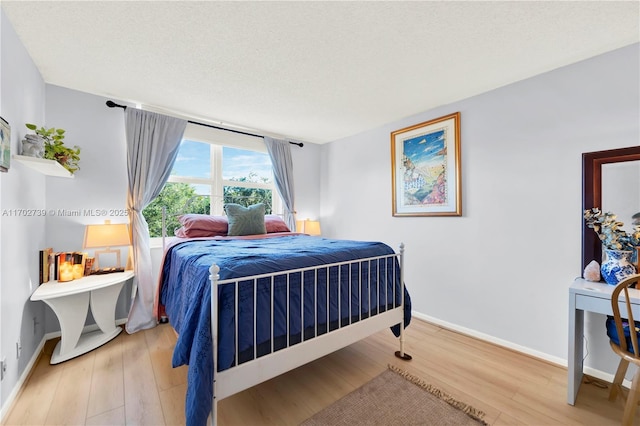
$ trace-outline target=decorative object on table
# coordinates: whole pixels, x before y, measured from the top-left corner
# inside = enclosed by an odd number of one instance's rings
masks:
[[[393,216],[458,216],[462,215],[461,204],[461,191],[460,112],[452,114],[395,131],[391,133],[392,185]]]
[[[631,257],[637,246],[640,246],[640,225],[635,225],[632,232],[629,233],[622,229],[624,223],[618,221],[616,215],[610,212],[603,213],[599,208],[593,208],[584,211],[584,216],[587,226],[595,231],[603,245],[606,257],[603,261],[601,267],[601,272],[602,276],[607,283],[611,285],[616,285],[620,281],[625,278],[636,273],[636,268],[631,262]]]
[[[71,281],[74,279],[73,272],[73,253],[69,252],[65,252],[63,253],[59,253],[58,262],[58,275],[57,282],[63,282]]]
[[[85,262],[84,276],[90,276],[93,269],[94,261],[94,257],[86,257]]]
[[[22,148],[21,155],[38,158],[44,158],[45,151],[44,140],[41,136],[32,134],[27,134],[22,142]]]
[[[587,265],[584,271],[583,278],[589,281],[598,282],[601,280],[601,275],[600,271],[601,267],[597,261],[593,260]]]
[[[0,172],[8,172],[10,165],[10,146],[11,148],[10,128],[9,123],[0,116]]]
[[[25,138],[29,141],[35,141],[38,137],[42,139],[44,144],[44,156],[43,158],[56,161],[68,170],[72,174],[79,170],[80,153],[80,149],[77,145],[72,148],[70,148],[64,144],[65,133],[64,129],[39,127],[27,122],[26,127],[35,132],[35,135],[26,135]],[[23,152],[23,155],[28,155]]]
[[[128,246],[131,244],[130,234],[127,224],[111,224],[110,220],[105,220],[105,224],[99,224],[87,225],[85,229],[84,248],[106,248],[103,250],[95,250],[94,267],[97,270],[91,273],[120,272],[125,271],[121,266],[121,255],[120,250],[112,250],[111,247]],[[110,254],[108,253],[116,254],[116,266],[108,268],[100,269],[99,259],[101,254]]]
[[[601,272],[602,276],[607,283],[611,285],[616,285],[623,279],[636,273],[636,269],[632,262],[631,264],[632,251],[612,250],[604,249],[605,255],[605,260],[603,260],[601,267]]]
[[[84,275],[84,265],[87,254],[79,252],[73,252],[73,264],[72,268],[73,274],[73,279],[81,279]]]

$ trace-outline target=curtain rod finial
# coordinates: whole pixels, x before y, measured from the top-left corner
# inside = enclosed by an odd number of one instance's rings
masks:
[[[110,100],[108,100],[107,102],[106,100],[106,105],[110,108],[118,107],[121,108],[126,109],[126,106],[122,105],[120,105]]]

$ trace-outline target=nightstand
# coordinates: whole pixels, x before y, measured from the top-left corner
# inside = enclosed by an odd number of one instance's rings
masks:
[[[53,352],[50,363],[56,364],[78,356],[90,351],[106,343],[116,337],[123,329],[115,325],[115,307],[121,290],[126,281],[134,277],[133,271],[122,272],[100,275],[93,275],[67,282],[50,281],[39,286],[29,299],[33,301],[42,300],[51,307],[60,322],[61,332],[61,339],[56,346]],[[100,330],[86,333],[82,333],[89,308]]]

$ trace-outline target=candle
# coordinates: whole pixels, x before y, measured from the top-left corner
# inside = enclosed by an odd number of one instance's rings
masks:
[[[67,261],[63,261],[59,266],[59,274],[58,281],[60,282],[64,282],[73,280],[73,268],[71,262]]]
[[[79,279],[83,277],[84,273],[84,269],[82,264],[73,264],[72,270],[73,272],[73,279]]]

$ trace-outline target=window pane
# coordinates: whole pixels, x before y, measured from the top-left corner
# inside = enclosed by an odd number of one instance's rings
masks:
[[[272,214],[272,191],[268,189],[225,186],[224,189],[224,203],[236,203],[247,207],[254,204],[260,203],[264,203],[266,207],[265,214]]]
[[[252,182],[269,183],[273,181],[271,160],[268,154],[264,153],[233,148],[227,147],[223,147],[223,179],[228,180]]]
[[[186,177],[211,178],[211,168],[210,151],[211,145],[207,143],[183,140],[180,145],[178,154],[171,173],[173,175]]]
[[[210,200],[209,193],[211,188],[206,185],[198,185],[170,182],[165,185],[163,189],[156,199],[143,210],[143,214],[149,226],[150,237],[162,237],[162,208],[166,206],[167,216],[167,236],[174,236],[174,230],[180,227],[177,217],[177,215],[185,213],[191,213],[210,214]]]

